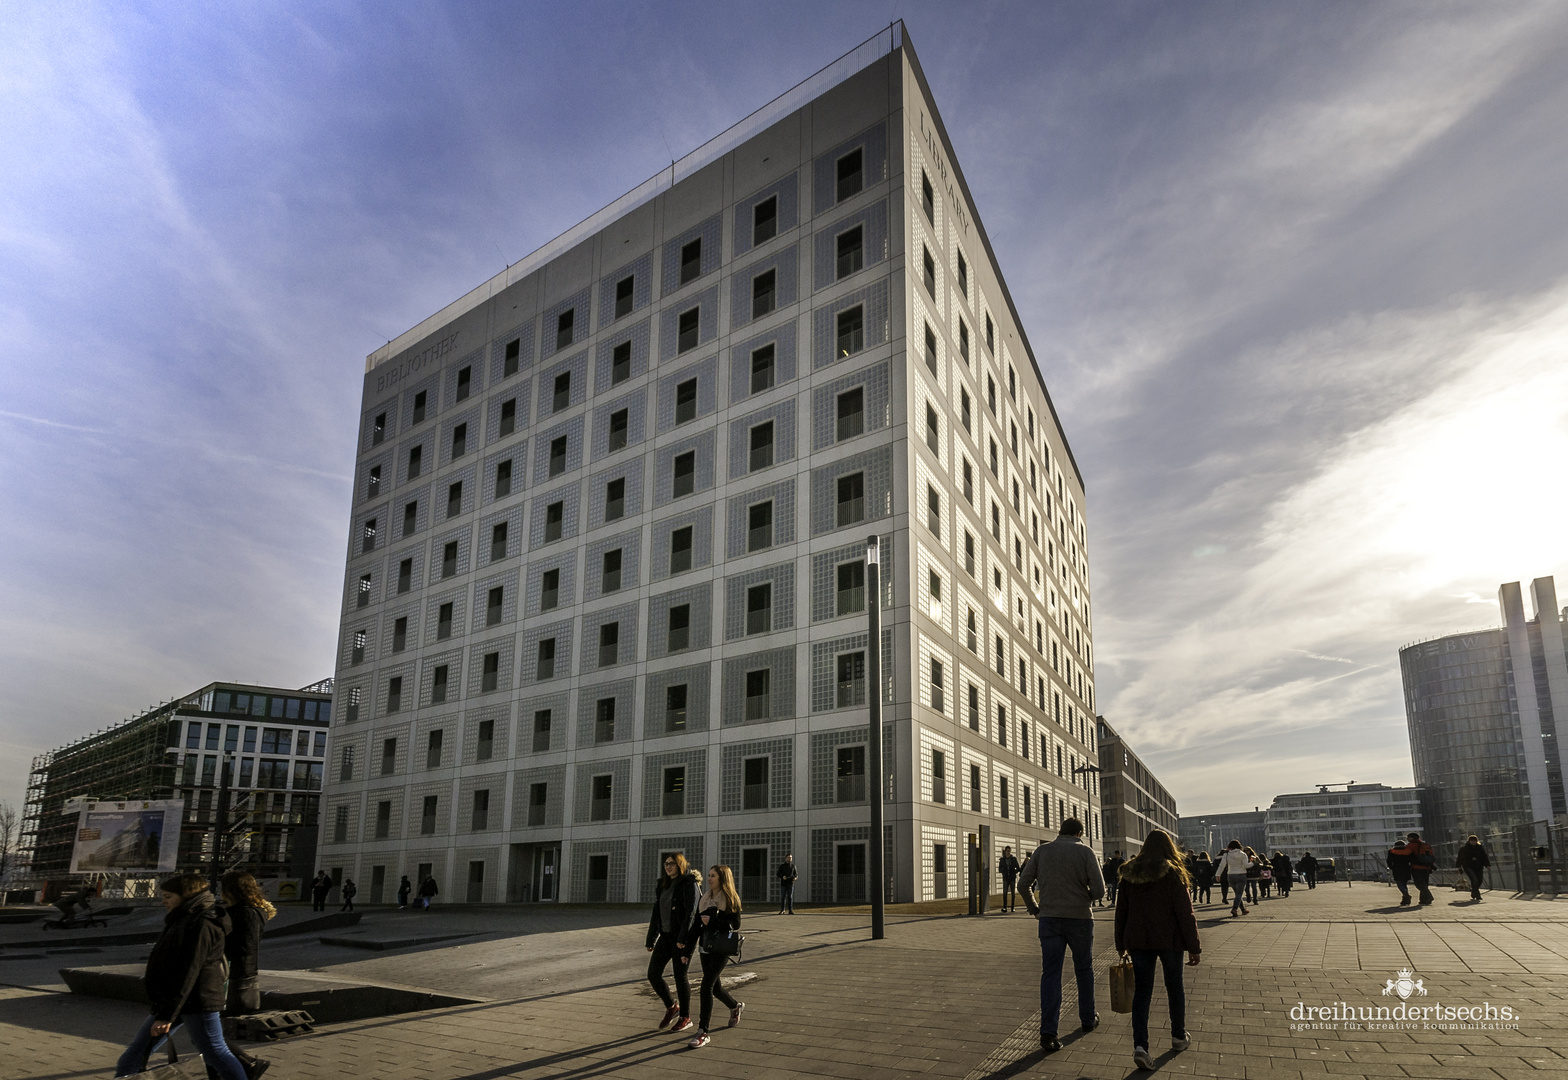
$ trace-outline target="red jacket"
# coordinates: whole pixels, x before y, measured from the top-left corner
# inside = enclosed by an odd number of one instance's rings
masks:
[[[1118,952],[1139,949],[1166,951],[1178,948],[1196,955],[1201,949],[1189,891],[1178,873],[1168,866],[1148,869],[1133,859],[1122,867],[1115,914],[1115,946]]]

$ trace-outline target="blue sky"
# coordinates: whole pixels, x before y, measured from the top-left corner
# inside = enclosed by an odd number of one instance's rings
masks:
[[[897,16],[905,18],[1087,481],[1100,705],[1193,813],[1243,809],[1321,781],[1410,781],[1396,649],[1414,639],[1497,622],[1496,585],[1568,570],[1568,516],[1560,488],[1568,431],[1568,13],[1556,5],[900,4],[10,5],[0,9],[0,781],[0,797],[19,804],[31,755],[218,677],[299,686],[331,673],[363,356],[805,77]]]

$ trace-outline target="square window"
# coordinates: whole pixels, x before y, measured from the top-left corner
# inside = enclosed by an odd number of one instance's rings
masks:
[[[618,319],[632,312],[634,301],[634,276],[628,276],[618,282],[616,286],[614,317]]]
[[[628,439],[629,417],[629,410],[624,409],[611,413],[608,436],[608,452],[614,452],[626,447]]]
[[[838,356],[841,358],[856,354],[864,348],[864,310],[862,305],[857,305],[840,313],[837,317],[837,340]]]
[[[750,379],[750,393],[754,395],[765,391],[775,386],[775,347],[771,343],[754,351],[751,356]]]
[[[558,374],[554,380],[552,410],[557,413],[569,407],[571,391],[571,371],[566,371]]]
[[[688,451],[675,457],[673,462],[672,497],[678,497],[693,494],[695,481],[695,451]]]
[[[702,248],[702,240],[700,237],[684,245],[681,249],[680,284],[683,285],[698,278],[701,274]]]
[[[838,708],[848,708],[866,703],[866,691],[865,654],[863,650],[838,655],[836,662],[836,704]]]
[[[689,647],[690,611],[690,604],[672,605],[668,610],[667,643],[667,652],[683,651]]]
[[[677,352],[682,353],[694,348],[699,344],[700,317],[700,308],[693,308],[681,313],[678,318]]]
[[[772,466],[774,459],[774,423],[769,421],[751,428],[749,435],[749,471],[754,472]]]
[[[773,502],[769,500],[752,506],[748,508],[747,552],[753,552],[767,549],[773,545]]]
[[[744,716],[746,721],[766,720],[769,716],[769,691],[770,673],[768,668],[745,672],[745,693]]]
[[[865,517],[864,492],[864,473],[857,472],[839,478],[837,482],[836,522],[838,528],[863,521]]]
[[[551,478],[566,472],[567,446],[567,438],[563,435],[552,439],[549,445],[548,473]]]
[[[540,606],[541,612],[555,609],[559,603],[560,570],[556,567],[543,572],[541,576],[541,593]]]
[[[753,278],[752,299],[752,319],[760,318],[773,311],[776,305],[776,271],[771,269]]]
[[[865,563],[861,561],[840,563],[836,569],[836,616],[843,616],[865,610]]]
[[[859,193],[863,186],[863,148],[857,148],[837,160],[836,166],[836,202],[842,202]]]
[[[863,268],[864,262],[864,252],[863,227],[857,226],[837,236],[836,247],[836,280],[840,280]]]
[[[746,635],[765,633],[771,631],[771,582],[748,587],[746,595]]]
[[[675,530],[671,533],[670,556],[670,575],[691,569],[692,563],[693,541],[694,531],[692,526],[686,526]]]
[[[498,437],[504,438],[513,434],[516,428],[516,399],[512,398],[502,403],[500,413]]]
[[[564,502],[558,501],[548,505],[546,509],[545,534],[545,543],[561,539],[564,519]]]
[[[777,196],[773,196],[753,206],[753,246],[759,245],[773,238],[777,233],[778,203]]]
[[[676,385],[675,422],[679,424],[694,420],[697,414],[698,394],[697,378],[691,378]]]
[[[607,483],[605,491],[605,521],[620,519],[624,515],[625,497],[625,478],[618,478]]]
[[[598,666],[604,667],[616,664],[618,660],[619,622],[610,622],[599,626],[599,647]]]
[[[666,688],[665,717],[665,732],[675,732],[685,730],[687,722],[688,689],[686,684],[671,685]]]
[[[631,378],[631,344],[629,340],[614,347],[612,355],[611,387]]]
[[[556,641],[553,637],[538,641],[536,668],[536,679],[541,681],[553,678],[554,674],[554,664],[556,652]]]
[[[505,346],[503,373],[503,378],[515,375],[519,371],[520,353],[520,339],[514,339]]]
[[[575,309],[573,308],[561,313],[557,322],[556,350],[560,350],[568,347],[573,343],[574,337]]]
[[[836,441],[842,441],[862,434],[864,430],[864,387],[857,387],[838,395],[836,402]]]
[[[601,593],[609,593],[619,591],[621,583],[622,549],[615,549],[602,554]]]

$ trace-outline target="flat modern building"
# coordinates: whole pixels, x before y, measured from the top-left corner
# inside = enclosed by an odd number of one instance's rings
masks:
[[[1568,649],[1552,576],[1533,580],[1530,587],[1534,617],[1527,620],[1520,583],[1503,584],[1498,593],[1504,626],[1423,641],[1399,650],[1415,779],[1423,791],[1423,815],[1434,843],[1456,843],[1472,832],[1486,837],[1531,822],[1563,822],[1567,815],[1560,748],[1568,733]]]
[[[1092,647],[1083,484],[941,118],[901,23],[896,25],[368,357],[338,657],[337,727],[319,864],[357,877],[375,901],[402,876],[436,878],[444,900],[630,902],[650,895],[665,851],[733,866],[748,900],[776,900],[775,865],[794,854],[801,900],[854,903],[869,898],[868,798],[885,791],[886,895],[903,901],[962,895],[965,838],[989,825],[994,847],[1031,848],[1071,814],[1084,819],[1098,848]],[[883,695],[883,776],[868,756],[868,694]],[[866,538],[873,536],[882,576],[872,590]],[[879,608],[880,641],[870,640],[868,603]]]
[[[262,879],[308,876],[314,868],[319,807],[332,708],[331,679],[297,690],[232,683],[214,683],[34,759],[24,812],[21,847],[30,853],[29,883],[36,888],[68,876],[78,815],[65,807],[69,800],[183,800],[185,805],[177,868],[207,873],[213,866],[223,762],[228,761],[231,803],[223,864],[247,869]]]
[[[1105,839],[1105,852],[1119,851],[1128,858],[1138,852],[1151,831],[1158,828],[1180,838],[1180,820],[1175,799],[1131,748],[1125,739],[1101,717],[1096,717],[1101,808]]]
[[[1191,816],[1184,816],[1179,819],[1180,836],[1184,846],[1195,852],[1207,851],[1213,854],[1224,849],[1232,839],[1238,840],[1245,846],[1261,851],[1266,843],[1266,811],[1255,807],[1253,811]]]
[[[1337,869],[1359,873],[1381,871],[1388,848],[1403,840],[1409,831],[1422,831],[1420,788],[1352,783],[1347,785],[1322,785],[1317,792],[1277,795],[1266,813],[1266,844],[1268,851],[1281,850],[1295,861],[1308,851],[1319,859],[1335,859]],[[1329,790],[1343,786],[1344,790]]]

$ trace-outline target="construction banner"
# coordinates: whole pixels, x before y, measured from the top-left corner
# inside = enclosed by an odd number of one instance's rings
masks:
[[[151,801],[84,801],[80,803],[80,814],[69,872],[73,874],[96,873],[171,873],[175,869],[184,804],[182,799]]]

